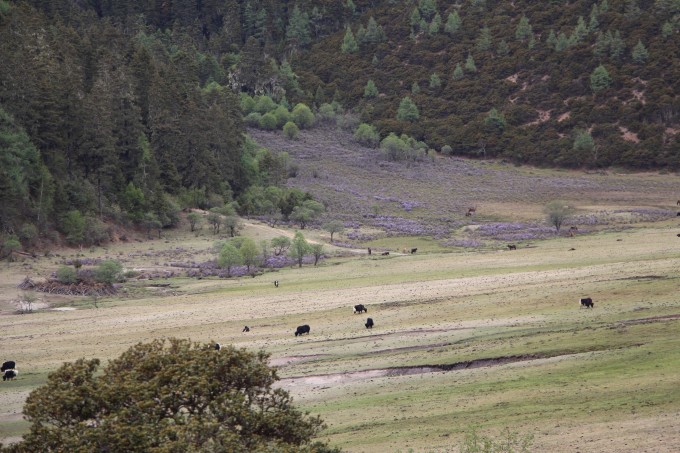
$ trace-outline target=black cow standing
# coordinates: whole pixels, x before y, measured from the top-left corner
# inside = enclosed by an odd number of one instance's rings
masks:
[[[367,318],[367,320],[365,324],[365,327],[370,329],[374,326],[374,322],[373,322],[372,318]]]
[[[417,248],[412,248],[410,253],[413,254],[415,254],[417,252]]]
[[[589,298],[580,298],[580,307],[593,308],[594,308],[594,304],[592,298],[588,297]]]
[[[353,313],[367,313],[367,308],[362,304],[357,304],[359,305],[355,305],[353,309]]]
[[[295,334],[296,337],[303,334],[309,334],[310,332],[310,326],[308,325],[303,325],[297,327]]]
[[[1,372],[5,372],[3,371],[10,370],[16,368],[16,364],[15,361],[4,361],[2,365],[0,371]]]

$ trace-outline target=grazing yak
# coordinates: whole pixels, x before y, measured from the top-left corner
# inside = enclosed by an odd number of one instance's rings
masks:
[[[216,343],[215,342],[214,349],[218,351],[221,350],[221,346],[220,343]]]
[[[357,304],[359,305],[355,305],[353,309],[353,313],[362,313],[367,312],[367,308],[362,304]]]
[[[277,280],[274,281],[274,286],[277,287],[279,287],[279,281]]]
[[[2,365],[0,371],[2,372],[13,369],[17,366],[16,365],[15,361],[4,361]]]
[[[15,369],[8,369],[4,371],[3,376],[3,381],[10,380],[12,380],[18,376],[18,371]]]
[[[250,330],[250,329],[247,325],[243,328],[242,332],[249,332]]]
[[[365,327],[370,329],[374,326],[374,322],[373,322],[372,318],[367,318],[367,320],[365,324]]]
[[[594,308],[594,304],[592,298],[588,297],[586,298],[581,298],[579,299],[580,307],[593,308]]]
[[[417,248],[412,248],[410,252],[411,254],[415,254],[417,252]]]
[[[389,255],[389,251],[386,251],[380,254],[383,256],[385,256]]]
[[[303,325],[297,327],[295,334],[296,337],[303,334],[309,334],[310,332],[310,326],[308,325]]]
[[[516,245],[512,244],[508,244],[507,246],[509,250],[515,250],[517,249]]]

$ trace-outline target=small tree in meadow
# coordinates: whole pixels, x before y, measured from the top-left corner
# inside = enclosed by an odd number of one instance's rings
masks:
[[[249,238],[244,238],[240,246],[239,250],[241,254],[243,260],[243,264],[247,266],[247,271],[250,272],[251,266],[255,266],[257,263],[257,259],[259,252],[259,250],[255,241]]]
[[[288,250],[291,245],[291,241],[288,237],[284,236],[278,236],[271,239],[271,246],[273,250],[275,256],[279,256],[283,254]]]
[[[341,234],[344,230],[344,225],[339,221],[335,220],[327,223],[323,226],[324,230],[325,230],[330,233],[330,241],[332,244],[333,240],[333,237],[335,233]]]
[[[226,242],[222,247],[219,254],[218,261],[218,266],[222,268],[227,270],[227,276],[231,277],[231,270],[234,266],[239,265],[243,263],[243,257],[240,252],[232,243]]]
[[[192,212],[187,215],[187,219],[189,223],[190,227],[190,231],[192,232],[196,231],[197,228],[199,228],[202,220],[202,216],[198,213],[194,212]]]
[[[545,206],[544,211],[546,214],[548,223],[556,228],[556,234],[559,234],[561,227],[567,218],[574,212],[574,208],[568,205],[562,201],[552,201]]]
[[[297,231],[291,243],[290,249],[288,251],[288,255],[298,263],[299,267],[301,267],[303,263],[304,256],[310,252],[310,246],[301,232]]]
[[[318,263],[319,259],[323,256],[324,252],[323,244],[319,244],[318,243],[314,244],[310,244],[310,251],[314,257],[314,265],[315,267]]]
[[[325,209],[324,205],[314,200],[305,200],[302,204],[295,207],[290,215],[290,219],[300,224],[300,229],[305,229],[306,225],[315,220]]]

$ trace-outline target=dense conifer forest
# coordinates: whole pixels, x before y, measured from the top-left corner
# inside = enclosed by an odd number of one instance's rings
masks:
[[[310,196],[285,189],[285,180],[290,171],[287,158],[259,148],[244,134],[246,125],[281,129],[289,136],[330,114],[351,115],[356,126],[374,128],[378,140],[402,136],[443,154],[505,159],[513,163],[584,168],[619,166],[635,169],[677,169],[680,165],[678,89],[680,36],[680,0],[553,0],[544,2],[483,0],[345,0],[341,1],[207,0],[138,1],[134,0],[0,0],[0,223],[7,248],[19,241],[25,246],[57,230],[73,244],[97,243],[110,237],[106,222],[160,228],[175,225],[180,207],[217,208],[223,216],[276,210],[285,216]]]

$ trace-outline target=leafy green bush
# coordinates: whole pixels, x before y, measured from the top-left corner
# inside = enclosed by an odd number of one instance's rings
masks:
[[[283,126],[283,132],[286,137],[292,140],[296,139],[297,138],[299,133],[299,128],[294,122],[290,121]]]
[[[298,103],[293,109],[291,114],[293,121],[299,128],[303,129],[311,127],[314,123],[314,115],[308,106],[302,103]]]
[[[254,127],[259,127],[262,114],[255,112],[251,112],[251,113],[247,115],[244,119],[244,121],[247,126]]]
[[[72,284],[78,281],[77,271],[73,267],[67,266],[61,266],[56,272],[56,277],[58,282],[65,284]]]
[[[362,122],[356,130],[354,134],[355,140],[361,144],[370,147],[375,147],[379,144],[380,140],[379,135],[374,126]]]
[[[261,116],[259,123],[259,128],[266,130],[277,130],[277,119],[274,113],[268,112]]]
[[[94,277],[97,282],[110,284],[121,281],[123,278],[123,267],[121,263],[117,261],[113,260],[107,260],[100,263],[94,272]]]

